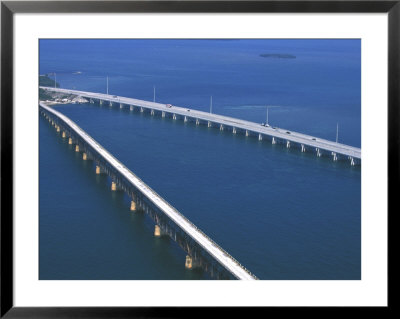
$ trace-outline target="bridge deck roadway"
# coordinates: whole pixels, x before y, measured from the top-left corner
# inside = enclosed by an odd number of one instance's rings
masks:
[[[236,260],[214,242],[185,217],[180,213],[140,179],[120,162],[107,151],[82,129],[67,117],[42,102],[39,105],[49,112],[54,114],[62,120],[107,161],[111,165],[125,177],[143,194],[157,207],[162,211],[175,223],[197,242],[200,246],[216,259],[217,261],[237,278],[243,280],[255,280],[257,278],[249,272]]]
[[[229,117],[177,106],[166,107],[166,104],[159,103],[118,96],[90,92],[48,87],[41,87],[42,89],[76,95],[88,98],[105,100],[111,102],[137,106],[150,109],[172,113],[190,118],[208,121],[226,126],[249,131],[258,134],[266,135],[295,143],[300,144],[313,149],[317,148],[326,151],[351,157],[355,159],[361,160],[361,149],[347,145],[323,139],[292,131],[288,134],[288,130],[263,126],[257,123]]]

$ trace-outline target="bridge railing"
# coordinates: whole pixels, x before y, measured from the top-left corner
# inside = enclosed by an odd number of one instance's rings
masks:
[[[191,115],[187,114],[188,116],[192,116],[195,112],[199,116],[203,116],[202,120],[208,120],[220,124],[220,121],[229,122],[232,126],[258,134],[258,133],[272,137],[289,140],[294,143],[306,145],[310,147],[340,154],[353,157],[361,161],[361,149],[351,146],[319,138],[313,140],[314,137],[304,134],[292,131],[291,136],[287,136],[284,132],[278,130],[288,131],[279,127],[274,131],[267,131],[263,129],[256,123],[223,115],[213,114],[198,110],[192,110]],[[115,97],[102,93],[88,92],[58,88],[44,87],[39,87],[47,90],[66,93],[74,95],[83,96],[89,98],[96,98],[95,95],[97,95],[97,99],[112,101],[117,103],[123,101],[123,103],[132,103],[126,100],[138,102],[138,106],[142,106],[148,108],[159,108],[165,104],[147,101],[124,97]],[[174,111],[181,115],[188,109],[174,105]]]
[[[89,135],[80,127],[74,122],[64,115],[48,106],[44,107],[40,103],[39,106],[50,112],[54,115],[66,125],[70,127],[77,134],[83,139],[87,141],[88,140],[95,145],[110,157],[136,179],[146,187],[149,192],[150,192],[161,201],[178,216],[185,220],[186,223],[188,224],[204,237],[215,247],[228,257],[238,266],[251,276],[256,279],[257,277],[241,264],[237,260],[221,247],[188,219],[162,197],[142,180],[127,167],[123,164],[95,140]],[[120,171],[118,167],[117,167],[106,158],[103,155],[103,159],[107,162],[117,170]],[[205,247],[188,233],[181,227],[179,227],[201,246],[205,249]],[[147,196],[148,200],[150,201],[161,210],[163,210],[157,203]],[[66,120],[71,122],[75,128],[70,125]],[[136,188],[138,188],[137,185],[132,184]],[[221,263],[222,267],[224,265]],[[77,132],[76,127],[78,130]]]

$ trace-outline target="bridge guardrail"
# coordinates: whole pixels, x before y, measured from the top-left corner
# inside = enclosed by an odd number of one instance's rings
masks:
[[[219,250],[226,256],[231,259],[234,263],[255,279],[258,278],[253,274],[245,267],[241,264],[232,256],[214,241],[182,214],[155,191],[142,180],[128,168],[124,165],[95,140],[89,135],[80,127],[74,122],[64,115],[55,110],[48,106],[44,107],[42,104],[38,104],[42,107],[51,112],[68,126],[72,129],[84,139],[88,139],[93,144],[94,144],[114,160],[119,165],[127,171],[136,179],[146,187],[148,191],[170,208],[174,213],[183,219],[193,228],[204,237],[215,247]],[[69,121],[86,136],[82,136],[82,134],[74,129],[70,124],[65,121],[64,117]],[[106,158],[103,157],[109,164],[119,171],[119,168],[117,167]],[[153,200],[147,196],[146,196],[152,203],[161,209],[157,203]],[[205,248],[202,244],[192,237],[198,244]],[[187,233],[181,226],[180,228]],[[134,183],[133,186],[138,187]]]

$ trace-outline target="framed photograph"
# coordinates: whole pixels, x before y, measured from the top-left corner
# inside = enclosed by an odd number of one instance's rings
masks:
[[[187,317],[193,313],[251,311],[267,312],[302,308],[317,310],[374,307],[386,312],[392,305],[389,289],[389,212],[396,210],[395,191],[399,185],[399,36],[400,1],[1,1],[1,316],[6,318],[59,317],[97,318],[102,317]]]

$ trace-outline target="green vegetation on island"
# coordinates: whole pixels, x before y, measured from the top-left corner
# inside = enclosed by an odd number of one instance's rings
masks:
[[[276,58],[291,59],[295,59],[296,57],[296,56],[289,54],[272,53],[260,54],[261,57],[268,58]]]
[[[56,82],[46,74],[44,75],[39,75],[39,86],[54,87],[60,88],[58,87],[60,87],[59,83]],[[39,89],[39,99],[42,100],[50,100],[54,97],[43,89]]]
[[[39,86],[54,87],[60,88],[58,87],[60,87],[59,83],[56,83],[55,80],[54,80],[47,75],[49,74],[44,74],[46,75],[39,75]]]
[[[56,92],[51,90],[39,88],[39,100],[42,101],[52,102],[54,106],[54,104],[66,104],[73,103],[71,104],[80,103],[89,103],[88,99],[82,97],[77,95],[61,92]],[[39,75],[39,86],[54,88],[55,87],[59,89],[60,85],[52,79],[47,75]]]

